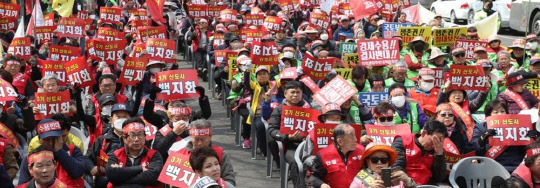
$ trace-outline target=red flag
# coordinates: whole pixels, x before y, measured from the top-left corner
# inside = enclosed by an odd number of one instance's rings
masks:
[[[355,20],[358,20],[364,18],[365,16],[369,16],[374,14],[378,12],[378,6],[375,0],[357,0],[353,1],[350,1],[350,4]]]
[[[148,10],[150,11],[151,18],[156,22],[166,22],[166,21],[163,17],[163,11],[165,0],[148,0],[147,2],[146,0]]]

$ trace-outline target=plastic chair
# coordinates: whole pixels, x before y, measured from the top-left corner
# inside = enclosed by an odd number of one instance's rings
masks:
[[[269,146],[268,144],[270,140],[270,136],[268,132],[268,129],[269,125],[267,121],[263,119],[262,120],[263,124],[264,122],[266,133],[266,142],[267,154],[266,158],[267,162],[267,178],[272,178],[273,164],[273,156],[270,151]]]
[[[15,148],[20,150],[18,151],[21,151],[21,158],[23,158],[27,156],[28,146],[27,140],[20,134],[15,132],[14,131],[16,138],[17,136],[17,140],[18,138],[20,148]]]
[[[456,178],[462,177],[466,180],[467,188],[486,187],[487,188],[491,187],[491,182],[494,177],[498,176],[504,179],[509,179],[510,175],[506,169],[501,165],[497,162],[492,159],[484,157],[475,156],[473,157],[469,157],[462,159],[457,163],[453,167],[449,177],[450,182],[453,187],[459,187],[456,182]],[[477,160],[479,163],[472,163],[473,160]]]
[[[294,159],[298,168],[299,174],[298,179],[299,177],[299,182],[305,182],[305,172],[303,166],[304,168],[302,159],[303,155],[302,157],[303,152],[302,151],[307,143],[306,144],[306,140],[305,140],[301,142],[296,150],[294,155]]]
[[[86,152],[88,148],[89,143],[89,139],[86,137],[85,137],[83,132],[79,129],[75,127],[71,127],[70,132],[70,133],[79,138],[83,143],[83,147],[85,148],[82,148],[83,154],[86,154]]]
[[[243,118],[242,115],[241,117],[237,111],[234,115],[234,123],[236,135],[236,145],[240,147],[241,133],[242,126],[241,126]]]
[[[286,161],[285,156],[285,150],[283,143],[280,141],[276,141],[277,143],[280,155],[280,172],[281,188],[287,188],[288,186],[288,173],[289,165]]]
[[[231,116],[231,106],[229,106],[230,102],[231,101],[227,99],[230,95],[230,89],[227,85],[227,81],[225,79],[221,79],[221,84],[222,82],[221,88],[222,86],[221,92],[222,90],[223,96],[222,105],[226,108],[226,112],[227,118],[230,118]],[[231,125],[231,130],[233,129]]]
[[[254,124],[255,120],[255,116],[253,110],[250,108],[251,104],[252,103],[248,103],[247,108],[249,112],[252,121],[251,124],[251,148],[252,160],[258,159],[257,158],[257,149],[258,143],[257,145],[258,139],[256,135],[256,130]]]

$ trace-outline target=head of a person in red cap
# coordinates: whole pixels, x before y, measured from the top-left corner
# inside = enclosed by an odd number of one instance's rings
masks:
[[[395,113],[393,106],[389,103],[385,101],[381,101],[374,109],[373,114],[375,122],[376,125],[380,125],[389,126],[394,125],[394,119],[393,121],[394,115],[394,111]]]
[[[448,103],[441,103],[443,104],[439,104],[436,109],[436,116],[432,117],[436,120],[443,123],[446,127],[454,126],[455,122],[455,116],[452,110],[452,106]]]
[[[525,147],[526,152],[525,153],[525,157],[522,164],[521,164],[512,172],[512,176],[506,181],[507,185],[511,185],[511,187],[535,187],[537,183],[537,177],[540,177],[540,141],[537,140],[533,142]]]
[[[538,54],[535,54],[535,55],[531,57],[530,64],[529,68],[531,72],[535,72],[540,74],[540,54],[536,53]]]
[[[487,59],[488,57],[487,51],[484,47],[480,46],[478,46],[474,48],[474,53],[473,55],[474,59],[478,60],[481,59]]]
[[[366,149],[363,154],[361,159],[361,163],[363,167],[368,169],[375,174],[381,175],[382,168],[386,168],[394,164],[397,158],[397,152],[391,147],[381,142],[372,142],[366,146]]]
[[[507,51],[504,50],[497,53],[497,62],[499,66],[503,72],[508,72],[508,70],[512,67],[510,53]]]
[[[520,93],[523,91],[524,87],[524,86],[528,81],[528,80],[524,78],[522,74],[525,72],[523,71],[517,71],[519,72],[514,72],[509,74],[505,77],[506,83],[503,85],[514,92]]]
[[[345,119],[345,115],[341,112],[341,110],[340,106],[334,103],[328,103],[324,106],[323,107],[323,113],[318,116],[318,120],[321,122],[328,123],[337,124],[341,123],[342,120]]]

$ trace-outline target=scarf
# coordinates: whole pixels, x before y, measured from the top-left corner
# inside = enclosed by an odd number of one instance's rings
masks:
[[[454,122],[451,126],[447,126],[446,128],[448,133],[448,137],[450,137],[452,133],[455,128],[456,124],[455,120]]]

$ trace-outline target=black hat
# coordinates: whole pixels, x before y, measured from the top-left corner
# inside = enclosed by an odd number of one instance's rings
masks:
[[[508,86],[512,86],[520,84],[525,84],[529,81],[526,79],[524,79],[523,74],[525,74],[525,71],[521,70],[520,71],[514,72],[510,74],[507,75],[505,81],[506,79],[506,83],[504,85],[508,87]]]
[[[100,105],[102,105],[108,102],[116,102],[116,99],[114,95],[110,94],[102,94],[99,98],[98,100]]]
[[[111,113],[113,113],[117,111],[125,111],[129,113],[131,112],[127,107],[127,105],[125,104],[114,104],[112,108]]]

